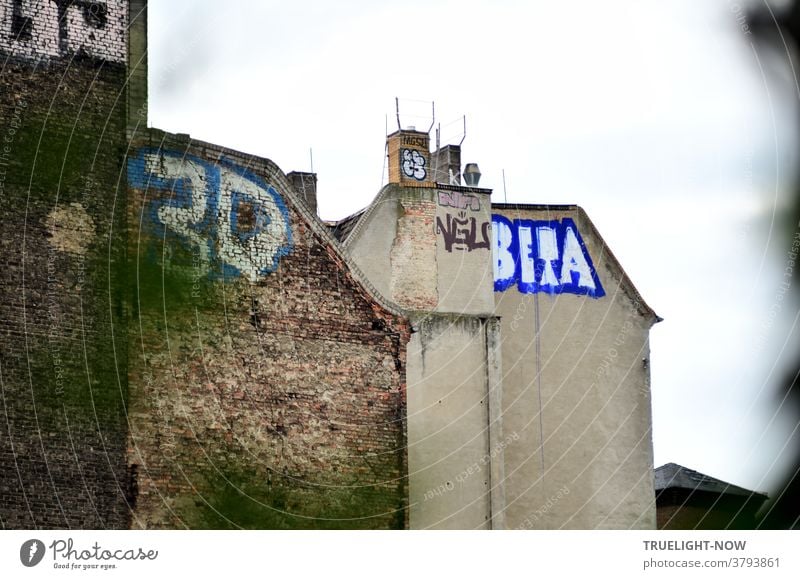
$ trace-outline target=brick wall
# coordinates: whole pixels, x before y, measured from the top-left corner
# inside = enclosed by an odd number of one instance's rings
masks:
[[[390,257],[392,267],[390,285],[390,291],[392,300],[404,307],[413,310],[433,310],[437,305],[439,300],[437,283],[436,240],[434,225],[436,206],[432,201],[411,196],[399,200],[402,212],[397,221],[397,233],[391,248]]]
[[[0,528],[128,527],[130,484],[126,462],[126,336],[121,287],[125,241],[124,228],[125,76],[124,60],[125,34],[123,2],[87,3],[20,2],[4,0],[0,3],[0,212],[0,256],[0,410],[5,420],[0,432]]]
[[[129,268],[132,310],[130,344],[131,425],[128,460],[137,474],[138,493],[132,526],[150,528],[402,528],[406,527],[405,346],[410,334],[407,321],[380,305],[352,274],[319,222],[291,195],[289,182],[270,161],[152,131],[150,138],[134,142],[128,165]]]

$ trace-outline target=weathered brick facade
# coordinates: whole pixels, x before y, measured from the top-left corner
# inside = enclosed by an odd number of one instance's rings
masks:
[[[0,12],[0,197],[2,264],[0,268],[0,410],[5,420],[0,432],[0,525],[4,528],[127,527],[130,519],[127,501],[131,492],[126,462],[126,335],[121,286],[125,246],[124,204],[125,106],[125,66],[120,54],[97,52],[96,47],[125,50],[125,23],[110,18],[121,4],[112,2],[104,25],[87,23],[80,7],[63,3],[2,1]],[[53,15],[63,14],[62,23]]]
[[[0,431],[0,528],[231,528],[406,528],[405,346],[411,330],[403,315],[384,304],[351,267],[326,229],[294,194],[284,174],[269,161],[142,128],[146,111],[142,24],[128,45],[125,21],[128,2],[1,1],[0,6],[0,170],[3,266],[0,270],[1,410],[7,422]],[[131,12],[142,22],[141,2],[132,2]]]
[[[138,473],[138,496],[133,523],[135,527],[360,528],[402,528],[406,526],[405,390],[405,347],[410,333],[407,321],[381,306],[355,278],[329,236],[290,192],[290,184],[271,162],[202,143],[182,142],[153,130],[150,139],[134,142],[128,165],[130,234],[129,272],[134,289],[130,363],[131,421],[129,460]],[[192,209],[204,206],[196,215],[178,214],[195,224],[198,238],[184,233],[169,211],[190,198]],[[273,251],[277,258],[265,260],[267,273],[249,269],[259,252]],[[236,272],[222,257],[232,252],[228,245],[246,253]],[[277,242],[248,246],[245,233]],[[235,200],[244,189],[253,195],[248,201]]]
[[[429,134],[410,129],[388,135],[389,181],[370,207],[328,230],[315,214],[316,175],[283,172],[271,161],[147,127],[145,0],[0,0],[0,248],[0,413],[0,528],[654,528],[648,331],[660,318],[644,303],[584,211],[576,206],[491,204],[491,190],[459,186],[460,147],[429,153]]]

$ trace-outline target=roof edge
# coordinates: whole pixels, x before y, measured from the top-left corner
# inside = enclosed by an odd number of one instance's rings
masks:
[[[621,263],[617,258],[586,211],[580,205],[575,205],[577,212],[588,224],[593,232],[601,242],[603,251],[607,256],[612,265],[617,268],[621,276],[620,285],[625,293],[634,303],[641,313],[648,315],[651,319],[651,326],[663,321],[663,318],[659,316],[651,306],[646,302],[625,270]]]
[[[651,319],[651,325],[664,321],[646,302],[607,243],[597,227],[582,207],[576,204],[532,204],[510,203],[492,203],[492,209],[548,211],[575,211],[579,217],[587,223],[592,232],[600,242],[604,256],[613,268],[620,273],[620,286],[625,294],[632,300],[641,314]]]
[[[163,149],[165,144],[181,145],[187,149],[191,147],[207,148],[224,154],[226,151],[233,155],[246,157],[262,163],[281,180],[282,194],[288,197],[293,207],[306,221],[314,233],[324,240],[327,245],[342,261],[348,268],[355,282],[364,290],[367,297],[389,313],[409,321],[409,315],[403,308],[389,300],[380,293],[356,264],[343,244],[338,241],[320,218],[307,207],[306,203],[297,197],[291,184],[282,169],[270,159],[201,140],[192,138],[187,134],[175,134],[156,128],[148,128],[129,139],[128,154],[134,143],[158,143],[158,150]]]
[[[339,242],[343,248],[349,248],[350,241],[360,233],[364,226],[364,224],[388,194],[388,192],[396,185],[391,183],[383,186],[369,204],[362,209],[338,221],[340,223],[348,219],[352,218],[361,213],[356,224],[349,233],[346,238]]]

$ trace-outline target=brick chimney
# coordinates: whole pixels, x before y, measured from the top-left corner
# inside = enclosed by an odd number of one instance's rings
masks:
[[[316,193],[317,183],[317,174],[315,173],[294,171],[287,174],[289,180],[297,194],[314,213],[317,214],[317,197]]]
[[[389,183],[400,184],[408,186],[431,186],[433,182],[431,159],[429,148],[429,134],[416,130],[412,127],[407,129],[399,130],[387,137],[389,165]]]

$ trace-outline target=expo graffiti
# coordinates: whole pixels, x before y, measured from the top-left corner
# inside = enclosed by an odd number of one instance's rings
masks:
[[[242,275],[254,282],[276,269],[280,259],[292,250],[292,234],[288,212],[283,200],[277,191],[251,172],[226,161],[211,163],[193,156],[175,152],[144,149],[128,160],[128,179],[131,187],[144,191],[148,197],[160,191],[149,204],[149,218],[162,234],[174,234],[190,245],[199,262],[205,265],[208,274]]]
[[[511,220],[495,213],[492,217],[492,233],[494,288],[496,292],[503,292],[515,284],[521,293],[542,293],[554,294],[569,293],[599,298],[605,294],[585,245],[572,219],[538,221],[522,219]]]

